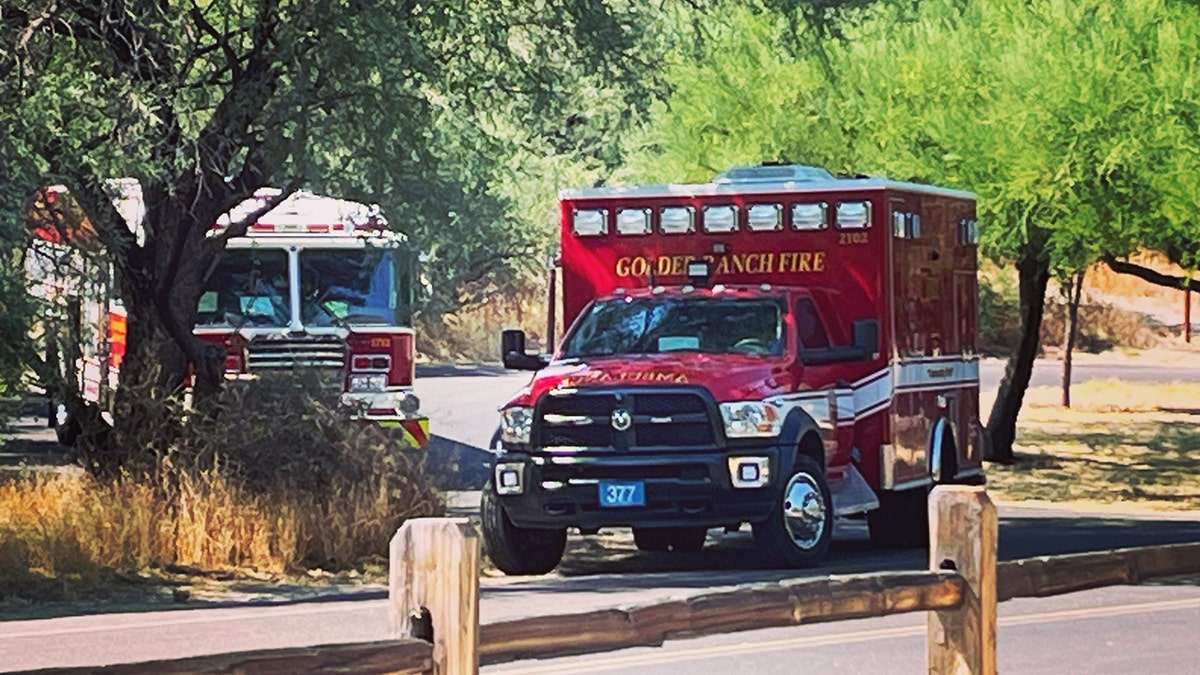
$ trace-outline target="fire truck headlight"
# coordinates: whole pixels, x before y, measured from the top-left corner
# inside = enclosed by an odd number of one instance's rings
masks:
[[[533,418],[532,408],[520,406],[514,406],[501,410],[501,432],[502,440],[506,443],[525,445],[529,444]]]
[[[349,377],[348,386],[349,392],[353,393],[376,392],[380,392],[385,390],[387,385],[387,380],[386,375],[379,374],[365,375],[356,374]]]
[[[776,407],[761,401],[747,401],[743,402],[723,403],[720,407],[725,426],[726,437],[733,438],[775,437],[780,434],[782,426],[782,420]]]
[[[420,405],[420,401],[417,396],[410,392],[405,392],[398,402],[398,407],[402,412],[410,414],[416,413],[419,409]]]

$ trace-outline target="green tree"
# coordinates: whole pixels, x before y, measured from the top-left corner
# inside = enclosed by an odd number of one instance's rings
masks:
[[[451,6],[338,0],[236,0],[232,2],[120,0],[98,4],[79,0],[0,1],[0,93],[10,131],[3,170],[31,193],[38,184],[63,183],[82,205],[111,259],[128,315],[128,345],[117,395],[115,453],[101,463],[112,470],[142,446],[133,442],[137,428],[162,428],[160,402],[176,394],[189,363],[195,366],[195,392],[202,401],[221,385],[221,356],[191,334],[203,278],[229,238],[244,231],[246,220],[218,237],[207,236],[215,219],[263,185],[303,186],[382,203],[393,221],[428,245],[452,295],[465,278],[529,247],[506,207],[504,148],[514,138],[491,135],[485,122],[495,119],[519,126],[540,142],[553,137],[567,151],[615,162],[602,138],[647,102],[629,98],[644,69],[654,69],[654,32],[641,30],[654,8],[623,2],[476,2]],[[136,177],[145,200],[144,240],[133,233],[113,207],[109,178]],[[626,97],[610,109],[573,110],[571,96],[605,84],[601,92],[578,99],[591,106],[610,90]]]
[[[1196,177],[1193,103],[1188,98],[1200,44],[1195,38],[1196,9],[1152,0],[1106,3],[1093,0],[981,0],[969,3],[933,0],[917,5],[878,3],[839,26],[834,40],[790,15],[733,13],[729,27],[698,64],[684,63],[672,71],[673,97],[661,107],[641,146],[648,151],[631,172],[656,178],[705,179],[722,166],[783,157],[845,173],[866,172],[972,190],[979,196],[983,254],[1018,269],[1021,329],[987,425],[991,460],[1010,460],[1017,416],[1032,372],[1049,280],[1056,274],[1066,278],[1113,251],[1192,246],[1196,230],[1186,231]],[[806,52],[782,46],[811,44]]]

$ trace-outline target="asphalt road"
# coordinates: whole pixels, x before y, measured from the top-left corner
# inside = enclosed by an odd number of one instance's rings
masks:
[[[415,388],[425,412],[430,416],[432,439],[429,449],[433,470],[449,489],[478,489],[487,478],[490,455],[482,451],[489,443],[498,425],[497,409],[531,380],[529,372],[511,371],[492,365],[466,366],[431,365],[420,367]],[[1074,364],[1072,381],[1079,383],[1097,379],[1114,379],[1130,382],[1200,382],[1200,363],[1192,365],[1139,365],[1084,362]],[[1035,364],[1030,386],[1058,386],[1061,381],[1061,361],[1039,360]],[[1005,361],[985,358],[981,364],[981,391],[994,393],[1003,377]]]
[[[998,672],[1028,675],[1061,675],[1073,673],[1124,675],[1131,673],[1200,673],[1200,644],[1194,638],[1200,622],[1200,586],[1114,587],[1050,598],[1015,600],[1000,604],[997,637]],[[656,675],[694,675],[699,672],[729,675],[794,675],[798,673],[918,673],[926,671],[926,619],[922,613],[890,617],[722,635],[670,642],[659,648],[641,648],[571,658],[504,664],[481,669],[486,675],[576,675],[632,672]]]
[[[386,608],[381,589],[349,598],[266,606],[245,606],[0,622],[0,671],[174,658],[210,653],[382,639],[386,637]],[[742,584],[811,575],[924,568],[922,551],[880,551],[870,547],[863,521],[839,521],[831,554],[823,567],[803,572],[763,568],[754,555],[748,532],[711,539],[707,550],[693,556],[636,552],[626,537],[611,537],[599,547],[589,538],[571,537],[569,555],[556,573],[541,577],[484,579],[482,594],[482,621],[640,603]],[[1000,638],[1001,668],[1006,672],[1200,672],[1195,636],[1200,620],[1200,589],[1195,585],[1104,589],[1059,598],[1003,604]],[[740,634],[672,643],[660,650],[614,654],[564,661],[501,666],[487,672],[602,672],[595,668],[652,673],[701,672],[818,672],[835,668],[840,672],[918,672],[924,669],[923,617],[905,616],[876,620]],[[417,387],[437,438],[431,450],[448,480],[486,473],[486,446],[496,426],[494,409],[528,381],[529,373],[508,373],[496,368],[425,367]],[[1059,509],[1003,508],[999,554],[1006,559],[1171,542],[1200,541],[1200,521],[1184,517],[1081,514]],[[1077,382],[1096,377],[1151,381],[1200,380],[1200,368],[1078,365]],[[1034,385],[1057,383],[1057,362],[1038,362]],[[983,389],[995,388],[1004,364],[984,362]]]
[[[0,622],[0,671],[117,663],[256,649],[377,640],[387,638],[386,606],[381,589],[350,599],[265,606],[246,606]],[[645,554],[618,540],[616,550],[601,550],[583,538],[572,538],[573,551],[557,573],[539,577],[485,578],[480,596],[483,622],[649,602],[749,583],[842,573],[925,568],[926,560],[922,551],[884,551],[871,549],[862,521],[840,521],[831,555],[822,567],[805,571],[765,569],[754,556],[748,532],[711,540],[709,548],[695,555]],[[1006,508],[1001,510],[1000,559],[1006,559],[1160,543],[1200,541],[1200,521],[1180,517],[1086,516],[1062,510]],[[923,651],[908,633],[836,647],[862,630],[919,625],[921,618],[892,617],[862,629],[860,623],[798,629],[787,636],[836,635],[784,647],[832,648],[826,656],[835,659],[870,652],[860,672],[904,672],[910,668],[871,667],[907,650],[919,660]],[[687,642],[693,646],[781,639],[784,633],[766,631],[761,638],[747,634]],[[1180,644],[1194,645],[1195,619],[1191,619],[1175,635],[1163,634]],[[1003,643],[1009,652],[1025,653],[1025,642],[1019,638]],[[1175,587],[1181,597],[1200,598],[1200,587]],[[777,650],[765,650],[762,665],[785,657]],[[1149,600],[1122,600],[1118,605],[1162,600],[1156,596]],[[1168,668],[1154,672],[1187,672]],[[635,672],[659,672],[636,667]],[[740,653],[726,655],[740,661]],[[1067,669],[1056,672],[1091,672]]]

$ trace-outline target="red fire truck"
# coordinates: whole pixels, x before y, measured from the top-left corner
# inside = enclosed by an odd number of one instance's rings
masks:
[[[402,234],[389,230],[377,207],[297,191],[251,224],[245,236],[230,239],[220,260],[210,272],[199,302],[195,333],[204,340],[226,348],[225,371],[229,378],[253,377],[264,371],[302,367],[326,371],[340,384],[343,402],[362,418],[397,430],[412,447],[424,447],[428,441],[428,418],[419,412],[419,401],[412,391],[415,374],[415,334],[411,327],[415,254]],[[116,383],[124,349],[125,312],[106,292],[84,295],[84,321],[100,324],[94,332],[100,336],[96,345],[85,345],[80,376],[84,397],[104,410]],[[280,192],[269,189],[260,191],[218,221],[212,235],[255,211]],[[140,192],[133,183],[117,205],[135,226],[139,219]],[[58,407],[63,440],[70,440],[78,424],[64,417],[66,409]],[[59,246],[49,237],[42,237],[41,247]],[[53,277],[52,270],[42,269],[42,278]]]
[[[817,565],[828,552],[834,518],[867,515],[872,541],[887,546],[920,545],[927,539],[926,495],[934,483],[982,482],[982,435],[978,407],[975,197],[967,192],[876,178],[836,178],[821,169],[789,164],[730,169],[708,184],[585,189],[561,193],[562,302],[568,330],[551,358],[526,354],[524,332],[504,331],[502,347],[506,367],[538,371],[503,409],[493,479],[483,492],[484,541],[495,564],[506,573],[544,573],[561,561],[567,527],[589,534],[603,527],[630,526],[640,550],[699,551],[711,527],[733,531],[750,522],[758,548],[774,563],[793,566]]]

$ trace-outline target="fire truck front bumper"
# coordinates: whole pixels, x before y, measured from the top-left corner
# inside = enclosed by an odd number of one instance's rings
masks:
[[[714,527],[766,520],[772,510],[777,487],[771,479],[780,460],[777,447],[708,453],[614,454],[600,457],[507,453],[496,460],[493,483],[508,516],[517,527],[538,528],[576,527],[583,529],[622,526],[655,527],[703,526]]]
[[[343,404],[356,410],[356,417],[374,423],[383,428],[400,434],[403,441],[410,446],[417,449],[423,449],[429,442],[429,419],[419,412],[419,400],[409,390],[380,392],[356,392],[343,394],[342,399]]]

